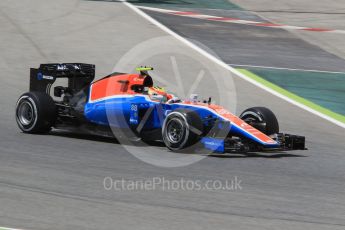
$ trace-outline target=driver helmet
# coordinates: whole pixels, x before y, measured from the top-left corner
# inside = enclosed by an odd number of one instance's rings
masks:
[[[158,101],[163,103],[167,102],[169,94],[168,96],[168,94],[164,88],[157,86],[153,86],[148,89],[148,94],[151,99],[151,100]]]

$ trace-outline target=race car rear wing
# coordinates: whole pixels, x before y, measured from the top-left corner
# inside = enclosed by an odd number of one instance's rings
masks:
[[[95,65],[91,64],[77,63],[60,63],[62,64],[55,63],[50,64],[41,64],[38,69],[34,68],[30,68],[30,91],[38,91],[45,92],[50,95],[50,88],[57,78],[68,78],[68,87],[70,91],[76,92],[82,89],[93,81],[95,76]]]

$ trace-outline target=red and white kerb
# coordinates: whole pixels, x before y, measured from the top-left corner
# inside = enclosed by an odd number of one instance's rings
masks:
[[[313,28],[287,25],[264,22],[246,20],[238,19],[240,18],[223,17],[201,14],[194,12],[184,11],[180,11],[164,9],[149,7],[141,6],[137,6],[138,8],[151,11],[163,13],[180,16],[185,17],[194,18],[212,21],[219,21],[227,23],[243,24],[248,25],[264,27],[275,28],[290,30],[298,30],[314,32],[325,32],[332,33],[345,34],[345,30],[338,30],[322,28]]]

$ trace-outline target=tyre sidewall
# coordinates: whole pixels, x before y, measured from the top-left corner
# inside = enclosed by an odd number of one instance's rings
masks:
[[[244,121],[246,116],[250,116],[256,118],[259,122],[264,123],[265,123],[264,129],[260,128],[257,128],[261,131],[267,135],[269,135],[274,134],[279,132],[279,125],[276,117],[274,113],[269,109],[265,107],[253,107],[244,111],[240,116],[240,118]]]
[[[185,152],[194,152],[197,145],[195,145],[198,141],[203,133],[203,124],[201,119],[197,112],[187,109],[179,108],[168,114],[166,118],[163,123],[162,130],[163,141],[168,148],[173,151],[181,152],[182,149],[184,153]],[[184,124],[185,132],[183,140],[178,144],[172,144],[167,140],[166,133],[166,125],[170,118],[178,118],[182,120]]]
[[[188,141],[190,133],[190,128],[188,122],[186,118],[182,113],[175,111],[176,112],[171,112],[164,121],[163,124],[162,131],[163,141],[168,148],[172,150],[179,150],[185,147]],[[168,138],[167,135],[167,125],[169,121],[173,120],[174,119],[178,119],[182,122],[183,126],[183,136],[182,140],[176,143],[171,143]]]
[[[49,132],[51,128],[54,124],[56,119],[56,107],[54,102],[52,98],[48,94],[40,92],[29,92],[22,95],[18,100],[16,106],[16,120],[19,127],[23,132],[32,133],[44,133]],[[26,125],[20,122],[18,115],[20,105],[25,102],[30,104],[33,109],[33,111],[35,118],[30,124]]]
[[[16,106],[16,120],[19,127],[22,131],[27,132],[31,132],[36,126],[38,118],[38,113],[37,106],[34,100],[29,96],[24,94],[24,95],[19,98],[17,103]],[[33,110],[34,116],[34,121],[27,125],[21,123],[19,117],[18,111],[21,104],[26,102],[29,103]]]

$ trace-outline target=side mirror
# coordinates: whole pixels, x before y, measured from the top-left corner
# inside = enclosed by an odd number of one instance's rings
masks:
[[[198,102],[198,94],[191,94],[190,97],[191,102],[195,103]]]

